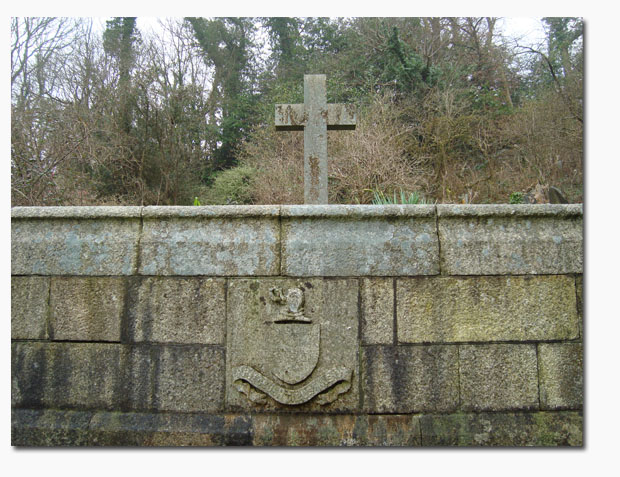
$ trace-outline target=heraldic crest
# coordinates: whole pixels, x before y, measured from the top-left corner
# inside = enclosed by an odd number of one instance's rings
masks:
[[[304,288],[298,287],[285,289],[270,287],[267,299],[271,302],[273,312],[253,327],[254,339],[259,340],[252,346],[259,349],[245,363],[232,367],[231,376],[233,386],[253,403],[264,404],[267,396],[283,405],[299,405],[313,400],[322,405],[332,402],[341,394],[349,390],[351,386],[352,370],[343,365],[317,367],[321,354],[321,324],[306,315],[304,309],[305,305]],[[261,302],[265,305],[265,299],[261,296]]]

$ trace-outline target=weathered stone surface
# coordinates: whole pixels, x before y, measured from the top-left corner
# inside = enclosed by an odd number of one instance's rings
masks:
[[[147,219],[160,219],[164,220],[174,218],[215,219],[232,219],[255,218],[276,218],[279,214],[280,206],[276,205],[210,205],[206,206],[153,206],[143,207],[142,216]]]
[[[369,346],[363,348],[363,378],[364,411],[374,413],[444,412],[454,411],[458,407],[459,397],[458,355],[456,346]]]
[[[390,278],[364,278],[360,280],[362,311],[362,342],[365,344],[392,344],[394,340],[394,279]]]
[[[277,130],[304,130],[304,204],[327,204],[328,197],[327,129],[355,129],[355,113],[352,105],[345,105],[327,104],[326,93],[326,75],[304,75],[304,104],[276,104],[275,126]]]
[[[104,216],[96,218],[72,218],[69,213],[66,218],[62,216],[47,218],[12,218],[11,253],[11,269],[13,275],[129,275],[135,273],[140,219],[132,216],[128,218],[113,216]]]
[[[422,445],[428,446],[583,446],[583,419],[581,413],[575,412],[528,412],[516,413],[502,412],[496,413],[456,414],[446,415],[425,415],[420,417],[421,435]]]
[[[124,218],[139,218],[141,215],[142,207],[136,206],[43,206],[41,207],[15,207],[11,208],[11,215],[12,219],[93,219]]]
[[[522,410],[535,409],[539,408],[536,346],[532,344],[490,344],[486,345],[459,345],[460,381],[461,405],[464,410]]]
[[[138,342],[168,342],[194,344],[224,344],[226,327],[225,279],[194,277],[189,278],[177,277],[140,277],[130,279],[130,295],[128,337],[129,341]]]
[[[576,339],[580,334],[575,300],[574,279],[568,276],[492,276],[488,277],[429,277],[397,279],[397,319],[398,341],[404,343],[418,343],[557,340]]]
[[[132,384],[129,405],[132,409],[143,411],[148,410],[186,412],[212,412],[222,409],[224,396],[225,353],[221,347],[197,345],[144,345],[132,347],[131,358],[130,380]]]
[[[579,319],[580,333],[580,337],[582,340],[584,336],[583,315],[583,275],[577,275],[575,285],[576,289],[577,309]]]
[[[142,346],[131,347],[112,343],[65,343],[17,342],[12,344],[12,407],[33,408],[57,408],[114,410],[125,409],[188,412],[209,412],[221,409],[223,404],[224,368],[224,351],[219,347],[190,345]]]
[[[418,416],[404,415],[347,415],[259,414],[249,415],[185,413],[154,413],[17,409],[12,411],[12,444],[18,446],[416,446],[420,445],[420,429]]]
[[[11,394],[13,407],[93,409],[112,409],[118,407],[125,398],[127,391],[126,387],[129,383],[123,374],[124,366],[127,356],[127,350],[119,344],[93,343],[56,343],[34,342],[12,342],[12,387]]]
[[[430,275],[439,273],[439,254],[434,213],[434,206],[356,206],[332,205],[328,206],[282,206],[282,274],[292,276],[387,276]]]
[[[222,211],[221,217],[211,208],[186,216],[165,216],[174,213],[145,208],[144,215],[139,273],[143,275],[210,275],[219,276],[242,275],[273,275],[279,273],[279,225],[277,207],[263,206],[253,210],[243,208],[236,217],[231,210]]]
[[[304,131],[304,202],[308,204],[327,204],[328,200],[327,188],[328,182],[327,151],[327,111],[326,88],[326,75],[304,75],[304,107],[307,117],[307,121]]]
[[[252,417],[253,425],[253,446],[260,446],[416,446],[420,445],[420,430],[417,416],[405,415],[315,415],[281,414],[279,415],[257,414]]]
[[[282,446],[562,446],[583,446],[583,418],[581,412],[571,411],[541,412],[511,412],[412,416],[408,415],[336,415],[262,414],[246,415],[224,414],[187,414],[13,409],[11,436],[13,446]]]
[[[20,446],[54,447],[63,446],[86,446],[90,445],[89,423],[93,415],[90,411],[83,411],[36,409],[12,409],[11,416],[11,446]]]
[[[250,416],[212,414],[132,413],[120,413],[98,412],[93,415],[90,425],[90,445],[97,446],[245,446],[252,445],[252,420]]]
[[[548,274],[582,273],[583,259],[582,205],[438,205],[437,209],[441,250],[441,272],[451,275]]]
[[[11,277],[11,339],[46,339],[48,335],[47,327],[48,307],[50,280],[48,277]]]
[[[121,322],[125,301],[125,279],[121,277],[52,277],[51,282],[50,305],[51,310],[50,319],[51,337],[55,340],[93,341],[106,341],[119,342],[121,338]]]
[[[540,376],[540,400],[542,409],[580,409],[583,405],[583,347],[581,343],[540,343],[538,347],[539,370]]]
[[[218,348],[197,346],[167,346],[162,349],[159,359],[156,398],[159,410],[170,411],[193,412],[200,411],[214,411],[222,408],[224,400],[225,355],[223,350]]]
[[[228,287],[227,346],[227,404],[233,409],[308,411],[327,412],[358,409],[358,361],[357,356],[358,340],[358,281],[354,279],[333,280],[264,278],[266,279],[230,279]]]

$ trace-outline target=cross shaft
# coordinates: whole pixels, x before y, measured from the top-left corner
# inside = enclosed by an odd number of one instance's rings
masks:
[[[277,131],[304,131],[304,204],[328,204],[328,198],[327,185],[328,181],[327,142],[327,130],[355,130],[356,118],[355,110],[352,105],[344,104],[327,104],[326,95],[326,75],[304,75],[304,104],[276,104],[275,123]]]

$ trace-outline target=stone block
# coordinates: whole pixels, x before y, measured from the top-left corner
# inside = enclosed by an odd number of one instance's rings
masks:
[[[394,340],[394,280],[391,278],[362,278],[360,282],[362,310],[362,342],[365,344],[392,344]]]
[[[133,342],[148,342],[202,344],[224,344],[226,327],[225,279],[194,277],[135,277],[130,280],[130,293],[128,339]]]
[[[503,205],[437,205],[442,273],[451,275],[550,274],[583,273],[583,235],[582,206],[577,204],[559,205]]]
[[[56,343],[34,342],[14,342],[12,346],[12,383],[11,394],[13,407],[92,409],[115,409],[127,395],[127,387],[129,383],[124,374],[127,351],[122,345],[107,343]]]
[[[431,275],[439,273],[439,254],[434,211],[434,206],[395,205],[391,206],[354,206],[338,205],[310,206],[299,205],[295,206],[282,206],[282,274],[290,276],[388,276]]]
[[[121,277],[52,277],[51,282],[50,305],[51,310],[50,323],[52,339],[65,341],[101,341],[120,342],[121,336],[121,323],[125,302],[125,279]]]
[[[485,413],[441,415],[425,415],[420,417],[421,439],[423,446],[501,446],[506,447],[529,446],[583,446],[583,419],[581,414],[576,412],[495,412]]]
[[[486,345],[459,345],[460,381],[461,403],[463,409],[479,411],[490,410],[522,410],[539,409],[536,345],[532,344],[488,344]]]
[[[373,413],[449,412],[457,409],[459,400],[458,352],[456,346],[368,346],[363,348],[363,378],[364,412]]]
[[[583,347],[581,343],[539,343],[538,348],[539,371],[540,377],[540,400],[542,409],[581,409],[583,405]]]
[[[416,446],[420,445],[420,434],[418,417],[409,415],[343,415],[255,414],[253,418],[253,446],[260,446]]]
[[[90,445],[89,423],[93,413],[86,411],[56,410],[44,409],[12,409],[11,416],[11,446],[34,446],[38,447],[85,446]]]
[[[498,341],[533,341],[577,339],[580,333],[575,300],[574,279],[568,276],[486,276],[482,277],[428,277],[397,279],[397,319],[398,341],[404,343],[478,342]]]
[[[258,279],[230,279],[228,286],[227,349],[227,405],[234,410],[276,410],[288,412],[334,412],[357,409],[359,405],[358,390],[358,279],[327,280],[316,278],[300,279],[262,278]]]
[[[132,409],[143,411],[148,410],[182,412],[212,412],[222,409],[224,395],[225,353],[221,347],[197,345],[143,345],[132,347],[130,376],[131,386],[129,401]]]
[[[221,206],[219,207],[145,207],[142,236],[139,273],[143,275],[197,275],[230,276],[279,275],[280,230],[277,206]]]
[[[140,222],[140,207],[60,207],[56,207],[12,208],[11,263],[12,275],[129,275],[135,273]]]
[[[47,323],[50,280],[48,277],[11,277],[11,339],[48,339]]]
[[[189,414],[179,413],[151,413],[95,412],[90,423],[90,445],[95,446],[219,446],[243,446],[252,445],[252,420],[250,416],[193,413]]]
[[[155,396],[155,401],[159,410],[168,411],[191,412],[209,412],[222,409],[224,398],[225,354],[222,349],[212,347],[196,346],[164,346],[161,351],[157,367],[156,379],[158,384]]]

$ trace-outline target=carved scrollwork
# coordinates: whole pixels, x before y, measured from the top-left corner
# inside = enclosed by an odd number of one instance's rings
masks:
[[[297,405],[305,403],[318,396],[317,402],[322,405],[332,402],[341,394],[349,390],[351,385],[352,371],[342,366],[333,368],[317,376],[301,386],[294,389],[285,388],[253,368],[249,366],[239,366],[233,370],[233,381],[238,390],[243,393],[252,401],[261,404],[265,402],[264,395],[268,395],[279,403],[289,405]]]

